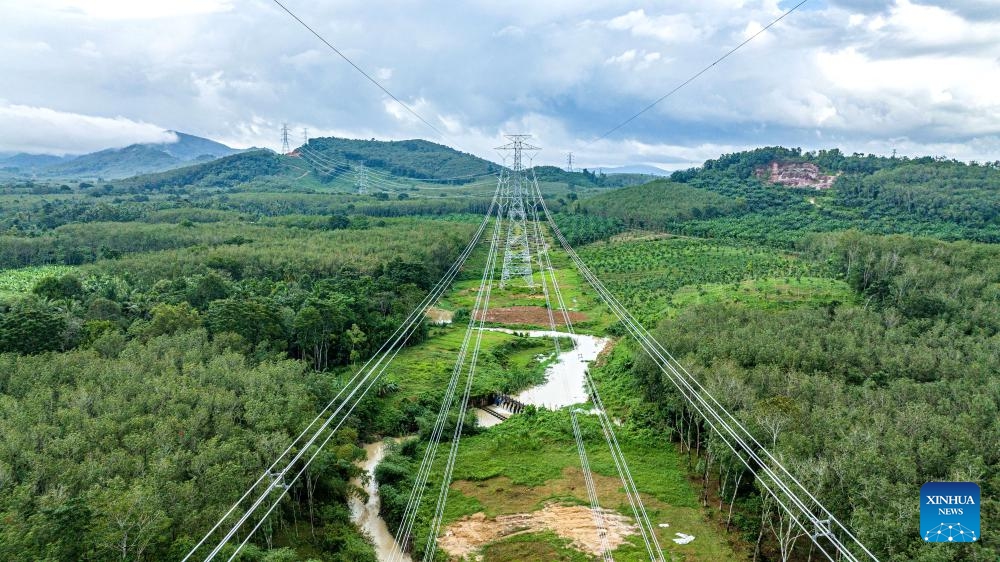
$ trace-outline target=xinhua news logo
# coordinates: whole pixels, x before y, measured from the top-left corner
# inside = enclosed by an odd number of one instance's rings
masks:
[[[926,542],[972,542],[980,540],[980,488],[975,482],[928,482],[921,487],[920,531],[922,539]]]

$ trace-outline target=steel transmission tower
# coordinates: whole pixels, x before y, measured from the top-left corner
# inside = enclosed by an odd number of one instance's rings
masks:
[[[290,130],[286,122],[282,127],[282,148],[281,153],[286,155],[291,152],[290,145],[289,136]]]
[[[531,135],[505,135],[510,142],[496,149],[513,153],[512,164],[507,172],[501,172],[500,181],[501,200],[506,204],[508,225],[500,286],[505,286],[513,277],[522,277],[529,288],[534,288],[524,201],[529,184],[523,165],[523,151],[536,151],[541,149],[525,142]]]
[[[570,152],[567,155],[567,172],[573,172],[573,154],[574,153]]]
[[[361,164],[355,168],[356,175],[355,184],[357,188],[357,192],[359,195],[363,195],[367,194],[367,172],[364,164]]]

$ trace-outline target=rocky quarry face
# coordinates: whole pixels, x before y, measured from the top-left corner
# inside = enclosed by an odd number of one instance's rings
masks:
[[[768,182],[795,188],[809,188],[821,190],[830,188],[836,176],[822,173],[816,165],[811,163],[787,162],[772,162],[769,166],[756,169],[755,175],[759,178]]]

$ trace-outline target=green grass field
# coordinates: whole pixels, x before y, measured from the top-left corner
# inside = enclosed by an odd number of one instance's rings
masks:
[[[444,527],[466,516],[482,512],[488,517],[536,511],[551,503],[562,505],[589,505],[568,412],[540,410],[515,416],[506,422],[462,439],[444,516]],[[615,430],[663,550],[685,560],[728,560],[736,558],[724,535],[705,519],[675,447],[666,440],[648,434],[626,423]],[[631,518],[632,513],[596,417],[582,414],[579,418],[601,505]],[[550,559],[532,557],[550,552],[561,560],[587,560],[553,533],[542,532],[502,539],[485,547],[486,560],[510,560],[533,553],[531,560]],[[614,551],[615,560],[643,562],[649,558],[638,534]],[[678,545],[671,541],[677,531],[693,535],[697,540],[686,545]],[[441,466],[436,466],[428,488],[433,493],[440,485]],[[425,499],[420,518],[425,521],[430,517],[431,503]]]

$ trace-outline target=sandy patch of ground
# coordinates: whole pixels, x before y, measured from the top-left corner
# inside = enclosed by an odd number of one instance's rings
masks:
[[[463,558],[473,553],[486,544],[507,537],[527,532],[536,532],[542,530],[551,530],[559,536],[569,540],[574,548],[599,557],[601,545],[591,508],[583,506],[565,506],[549,504],[539,511],[504,515],[491,519],[480,513],[468,516],[448,526],[438,542],[439,546],[452,557]],[[628,536],[636,534],[637,530],[631,519],[615,512],[602,508],[609,546],[614,549],[623,544]]]
[[[512,306],[506,307],[492,308],[486,311],[485,321],[490,322],[520,325],[525,324],[548,326],[549,322],[548,310],[541,306]],[[570,322],[577,323],[588,320],[586,314],[578,312],[569,312]],[[566,325],[561,312],[553,310],[553,317],[557,327]]]
[[[434,324],[450,324],[453,320],[454,312],[436,307],[429,307],[426,312],[425,316]]]

